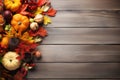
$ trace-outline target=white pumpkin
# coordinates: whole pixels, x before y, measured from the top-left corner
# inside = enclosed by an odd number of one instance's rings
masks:
[[[34,31],[38,29],[39,26],[37,22],[32,22],[30,25],[30,29]]]
[[[21,63],[21,61],[16,58],[19,57],[19,56],[20,55],[15,52],[7,52],[3,57],[2,62],[3,66],[7,69],[11,71],[11,70],[15,70],[20,67]]]
[[[39,23],[43,22],[44,16],[41,14],[37,14],[34,19],[35,22]]]

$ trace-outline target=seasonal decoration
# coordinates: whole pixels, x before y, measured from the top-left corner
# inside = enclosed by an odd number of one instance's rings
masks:
[[[51,15],[51,17],[55,16],[56,12],[57,12],[51,5],[50,1],[48,0],[4,0],[0,1],[0,80],[24,80],[26,77],[28,70],[32,69],[35,65],[34,60],[34,58],[40,58],[41,56],[41,52],[36,48],[40,43],[43,39],[43,38],[47,36],[47,31],[44,27],[52,22],[50,18]]]
[[[11,22],[12,29],[12,33],[13,33],[17,34],[17,32],[20,37],[22,33],[22,32],[26,30],[29,26],[29,20],[27,16],[24,16],[20,14],[15,14],[12,19]]]
[[[19,67],[21,63],[21,61],[16,58],[19,57],[19,56],[20,55],[15,52],[8,52],[3,56],[2,63],[3,65],[6,69],[11,70],[16,70],[18,67],[19,69]]]
[[[21,4],[20,0],[4,0],[4,4],[7,10],[8,9],[9,9],[14,12],[18,10],[21,5]]]

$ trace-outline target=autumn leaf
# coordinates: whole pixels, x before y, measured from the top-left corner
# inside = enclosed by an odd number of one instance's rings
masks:
[[[52,23],[51,19],[49,17],[45,16],[44,17],[44,25],[46,25]]]
[[[44,11],[39,7],[38,7],[36,11],[34,13],[35,15],[40,14]]]
[[[30,36],[39,36],[43,37],[47,36],[47,30],[42,27],[41,27],[36,31],[35,32],[31,30],[29,32]]]
[[[48,2],[48,0],[38,0],[37,5],[40,6],[41,6]]]
[[[51,17],[55,16],[55,15],[57,12],[55,9],[51,8],[46,12],[42,14],[45,14],[49,16],[53,16]]]

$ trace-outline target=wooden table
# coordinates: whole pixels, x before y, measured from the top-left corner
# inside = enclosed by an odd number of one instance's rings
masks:
[[[120,0],[51,0],[53,7],[57,9],[58,11],[57,16],[53,18],[52,19],[53,23],[47,27],[48,32],[49,36],[45,38],[41,45],[37,48],[42,52],[42,59],[38,60],[36,60],[37,66],[35,70],[34,71],[30,71],[28,75],[29,80],[120,80],[120,10]]]

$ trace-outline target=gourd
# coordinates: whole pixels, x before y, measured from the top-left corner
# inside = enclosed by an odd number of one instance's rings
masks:
[[[15,70],[20,67],[21,63],[21,61],[16,58],[19,57],[19,56],[20,55],[15,52],[8,52],[3,56],[2,61],[3,66],[6,68],[6,69],[12,71],[10,70]]]
[[[12,29],[12,33],[16,33],[17,32],[20,37],[22,33],[22,32],[26,30],[29,26],[29,20],[27,16],[24,16],[20,14],[15,14],[12,19],[11,22]]]
[[[34,19],[35,21],[35,22],[39,23],[43,22],[43,20],[44,18],[42,14],[37,14]]]
[[[38,29],[39,25],[37,24],[39,23],[33,22],[30,24],[30,29],[34,31]]]
[[[8,9],[9,9],[14,12],[18,10],[21,5],[21,4],[20,0],[4,0],[4,4],[7,10]]]
[[[3,37],[1,43],[0,42],[1,46],[1,47],[6,48],[8,47],[9,39],[8,37]]]

